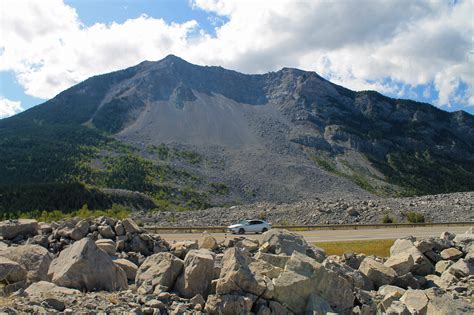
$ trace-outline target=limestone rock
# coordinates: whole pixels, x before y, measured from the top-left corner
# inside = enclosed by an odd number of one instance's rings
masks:
[[[201,239],[201,241],[200,248],[212,250],[214,250],[218,248],[218,244],[216,240],[211,234],[207,233],[203,233]]]
[[[30,296],[38,296],[55,294],[74,295],[79,295],[82,293],[78,290],[58,286],[53,283],[45,281],[40,281],[30,285],[29,287],[25,289],[25,293]]]
[[[175,289],[182,297],[191,298],[196,295],[201,295],[206,299],[211,289],[211,282],[214,277],[214,254],[205,248],[200,250],[191,250],[186,256],[184,263],[184,269],[182,274],[178,278],[176,282]]]
[[[308,298],[305,311],[305,314],[318,315],[324,315],[328,313],[332,313],[333,311],[329,303],[325,300],[316,294],[312,293]]]
[[[189,250],[195,249],[199,249],[199,244],[195,241],[177,241],[179,242],[174,242],[170,247],[170,251],[178,257],[182,259],[184,259]]]
[[[466,277],[470,275],[474,275],[474,265],[463,259],[460,259],[455,263],[448,268],[445,272],[446,274],[446,272],[453,275],[458,278]]]
[[[5,257],[0,256],[0,282],[12,283],[21,281],[26,280],[27,274],[26,270],[18,263],[9,259]]]
[[[100,225],[102,226],[98,226],[98,230],[101,236],[105,238],[113,239],[115,238],[115,234],[111,226],[107,225]]]
[[[253,301],[250,297],[246,296],[238,295],[233,295],[230,294],[226,295],[210,295],[207,300],[205,308],[205,311],[211,315],[223,315],[246,314],[250,314],[251,308],[252,310]]]
[[[113,240],[109,239],[102,239],[95,241],[95,243],[99,249],[103,250],[103,251],[112,256],[115,255],[116,249],[116,244]]]
[[[127,219],[122,220],[122,224],[126,232],[132,234],[137,233],[141,233],[141,229],[135,221],[130,218],[125,218]]]
[[[463,255],[463,253],[459,250],[455,248],[450,248],[443,250],[440,254],[443,260],[456,260],[462,257]]]
[[[48,275],[52,278],[52,282],[58,285],[76,289],[89,291],[101,289],[111,291],[123,289],[127,288],[127,280],[125,272],[114,264],[110,256],[98,248],[92,239],[84,238],[61,252],[58,258],[54,259],[49,268]]]
[[[117,260],[113,260],[114,264],[115,264],[123,270],[126,274],[127,279],[130,280],[135,280],[138,268],[138,266],[132,262],[127,259],[115,259]]]
[[[259,252],[255,254],[254,258],[257,260],[262,260],[267,262],[274,266],[278,267],[283,269],[290,258],[290,256],[283,255],[279,255],[266,253]]]
[[[439,275],[443,273],[445,271],[452,265],[453,265],[453,262],[449,260],[443,260],[438,262],[437,262],[435,266],[435,273]]]
[[[0,222],[0,235],[5,239],[10,240],[15,238],[19,236],[24,236],[25,238],[28,236],[32,236],[37,234],[38,227],[38,223],[36,220],[26,219],[19,219],[17,220],[9,220]]]
[[[400,298],[400,301],[404,303],[412,314],[418,314],[422,315],[427,313],[428,301],[428,299],[426,295],[423,291],[424,290],[407,290],[404,295]]]
[[[234,247],[226,250],[222,259],[222,267],[216,288],[216,293],[222,295],[226,294],[249,293],[260,296],[267,290],[266,282],[260,277],[253,274],[249,268],[250,258],[244,255],[240,249]]]
[[[390,257],[384,264],[386,266],[391,268],[400,276],[410,272],[414,265],[414,261],[412,255],[408,253],[400,253],[402,254],[395,255]]]
[[[43,280],[47,281],[50,280],[47,275],[49,267],[53,259],[53,255],[47,251],[44,247],[37,245],[23,245],[16,247],[10,247],[0,250],[0,255],[5,257],[20,264],[27,272],[27,281],[31,283]]]
[[[297,251],[305,254],[308,247],[307,243],[301,235],[294,233],[281,229],[272,229],[264,233],[263,232],[261,243],[269,242],[269,253],[290,255],[294,252],[292,251]]]
[[[259,242],[258,241],[245,238],[241,240],[237,242],[236,242],[234,246],[240,248],[244,249],[250,252],[254,252],[254,251],[258,250],[259,246]]]
[[[391,284],[395,278],[397,274],[393,269],[382,264],[378,262],[371,258],[367,257],[362,262],[359,268],[360,271],[364,274],[371,280],[372,280],[374,284],[377,288],[383,285]]]
[[[154,290],[156,286],[162,286],[167,291],[173,287],[177,278],[181,273],[184,265],[183,261],[170,253],[162,252],[163,253],[158,253],[148,257],[138,269],[135,282],[138,287],[143,285],[150,286],[152,291]]]

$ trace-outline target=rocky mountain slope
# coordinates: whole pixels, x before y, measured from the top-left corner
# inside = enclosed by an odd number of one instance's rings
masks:
[[[374,194],[385,195],[412,195],[474,190],[474,117],[464,112],[447,113],[430,105],[406,100],[390,99],[372,91],[354,92],[326,81],[315,73],[285,68],[279,71],[260,75],[247,75],[217,67],[196,66],[172,55],[157,62],[144,62],[128,69],[93,77],[61,93],[51,100],[13,117],[0,121],[0,162],[5,166],[0,169],[0,185],[10,188],[3,196],[4,200],[18,200],[18,191],[10,187],[21,185],[60,185],[80,182],[86,184],[84,196],[90,195],[90,187],[124,189],[142,192],[157,200],[157,207],[164,206],[204,208],[214,204],[234,204],[261,201],[288,202],[319,197],[370,197]],[[71,208],[70,203],[61,201],[47,207]],[[92,202],[89,196],[79,200]]]
[[[260,242],[242,237],[230,237],[219,243],[211,234],[204,233],[200,241],[181,241],[170,244],[156,234],[147,234],[130,217],[120,221],[107,217],[83,219],[77,218],[51,224],[39,223],[33,220],[4,221],[0,223],[0,312],[8,314],[29,313],[53,313],[74,314],[78,313],[195,314],[322,314],[335,312],[339,314],[472,314],[474,307],[472,299],[474,291],[474,236],[471,229],[464,234],[443,233],[438,237],[419,239],[412,237],[396,240],[390,250],[390,257],[380,257],[348,252],[340,256],[327,256],[324,250],[306,242],[302,236],[285,230],[273,229],[264,233]]]

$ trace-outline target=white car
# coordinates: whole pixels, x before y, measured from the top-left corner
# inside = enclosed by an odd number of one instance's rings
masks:
[[[266,221],[254,219],[252,220],[243,220],[238,223],[239,224],[230,225],[228,228],[229,232],[233,234],[245,234],[246,232],[263,233],[267,231],[273,227]]]

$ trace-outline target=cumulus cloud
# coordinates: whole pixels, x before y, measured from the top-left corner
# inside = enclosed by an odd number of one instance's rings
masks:
[[[24,110],[21,105],[21,101],[12,101],[8,99],[1,97],[0,98],[0,119],[8,117],[13,115]]]
[[[269,1],[215,0],[191,0],[192,9],[205,11],[223,23],[216,23],[215,34],[206,33],[194,20],[182,23],[171,23],[144,15],[119,23],[84,26],[74,9],[57,0],[49,0],[30,2],[4,0],[0,22],[0,70],[13,70],[28,94],[47,99],[64,89],[90,76],[130,66],[145,60],[157,60],[172,52],[194,63],[218,65],[249,73],[273,71],[285,66],[314,70],[335,82],[357,90],[372,89],[405,97],[412,97],[411,89],[421,85],[431,85],[437,97],[437,105],[449,105],[454,102],[474,105],[473,91],[474,87],[472,40],[474,2],[467,0],[453,3],[403,0],[379,1],[304,1],[282,0]]]

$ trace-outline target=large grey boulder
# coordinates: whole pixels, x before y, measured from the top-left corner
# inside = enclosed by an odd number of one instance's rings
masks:
[[[132,262],[126,259],[116,259],[112,261],[125,272],[128,280],[135,280],[138,269],[138,266]]]
[[[267,253],[257,252],[254,257],[257,260],[262,260],[271,264],[272,265],[283,269],[290,258],[290,256],[283,255],[279,255]]]
[[[184,269],[182,273],[178,278],[176,282],[175,289],[179,294],[181,296],[187,298],[191,298],[199,294],[206,299],[211,289],[211,282],[214,277],[214,262],[215,258],[213,253],[206,249],[202,249],[200,250],[191,250],[186,256],[184,262]]]
[[[261,242],[263,243],[268,242],[268,249],[269,253],[290,255],[295,251],[306,254],[308,247],[306,240],[301,235],[294,233],[288,231],[283,229],[272,229],[264,233],[263,233]]]
[[[84,238],[62,251],[58,258],[54,259],[49,268],[48,274],[51,278],[52,282],[60,286],[90,291],[97,290],[105,290],[112,291],[128,288],[126,274],[120,267],[115,265],[109,255],[98,248],[92,239]]]
[[[360,266],[359,265],[359,270],[365,275],[373,282],[375,287],[378,288],[381,286],[392,283],[397,275],[395,271],[391,268],[384,265],[369,257],[366,257],[362,262]]]
[[[462,257],[463,255],[463,253],[459,250],[456,248],[447,248],[449,249],[444,249],[440,254],[441,258],[445,260],[456,260]]]
[[[102,239],[95,241],[95,242],[98,248],[102,250],[108,254],[112,256],[115,255],[116,249],[116,244],[113,240],[109,239]]]
[[[10,240],[15,238],[19,236],[24,236],[25,239],[28,236],[32,236],[37,234],[38,227],[38,223],[36,220],[26,219],[19,219],[17,220],[9,220],[0,222],[0,235],[5,239]]]
[[[223,315],[246,314],[250,314],[254,301],[251,297],[243,295],[238,295],[228,294],[226,295],[209,295],[206,302],[205,310],[208,314],[213,315]]]
[[[27,274],[26,270],[19,264],[5,257],[0,256],[0,282],[13,283],[26,280]]]
[[[407,307],[411,314],[418,314],[422,315],[427,313],[428,302],[428,298],[424,292],[423,290],[412,290],[408,289],[400,299],[400,301],[404,303]]]
[[[413,259],[414,263],[413,268],[409,271],[416,275],[424,276],[430,274],[434,271],[434,266],[429,260],[420,250],[415,247],[413,239],[399,239],[395,241],[390,250],[390,255],[395,256],[407,253],[411,255]]]
[[[214,250],[218,248],[218,244],[215,238],[210,234],[206,232],[205,231],[202,235],[200,244],[200,248],[205,249]]]
[[[125,218],[127,219],[122,220],[122,224],[126,232],[132,234],[137,233],[141,233],[142,231],[140,227],[138,225],[134,220],[130,218]]]
[[[316,294],[313,293],[308,297],[305,312],[305,314],[312,315],[325,315],[328,313],[332,313],[333,311],[329,303],[324,299]]]
[[[152,293],[158,285],[158,291],[168,291],[173,287],[177,278],[181,274],[184,265],[183,261],[170,253],[166,252],[161,252],[148,257],[138,269],[135,282],[136,282],[137,287],[141,287],[147,293]]]
[[[414,265],[414,263],[413,256],[409,253],[400,253],[400,254],[392,256],[384,263],[384,265],[393,269],[397,274],[397,275],[401,276],[411,271]]]
[[[340,276],[335,272],[326,268],[314,259],[298,252],[294,251],[283,272],[278,278],[273,279],[274,291],[274,300],[286,305],[292,312],[301,313],[305,311],[308,299],[311,294],[316,294],[326,300],[331,306],[334,311],[341,313],[346,313],[352,309],[354,298],[353,287],[350,281]]]
[[[37,245],[23,245],[16,247],[10,247],[0,250],[0,255],[18,263],[27,271],[27,281],[31,283],[43,280],[49,281],[48,272],[49,267],[53,259],[53,255],[47,251],[44,247]]]
[[[455,263],[448,268],[445,272],[446,274],[446,272],[453,275],[458,278],[468,277],[470,275],[474,275],[474,264],[472,264],[464,259],[460,259]]]
[[[30,285],[29,287],[24,290],[26,294],[31,297],[40,297],[43,295],[54,295],[58,294],[67,295],[79,295],[82,293],[78,290],[58,286],[53,283],[45,281],[40,281]]]
[[[226,250],[222,259],[222,267],[219,278],[216,285],[216,293],[221,295],[230,294],[237,294],[250,293],[259,296],[272,294],[267,289],[267,282],[263,277],[253,274],[249,267],[251,260],[248,256],[244,255],[241,249],[233,247]]]
[[[98,230],[100,234],[102,237],[110,239],[114,239],[116,235],[111,226],[107,225],[100,225],[102,226],[98,226]]]
[[[187,253],[191,250],[195,249],[199,249],[199,244],[195,241],[179,241],[172,243],[170,247],[170,251],[179,258],[184,259]]]

